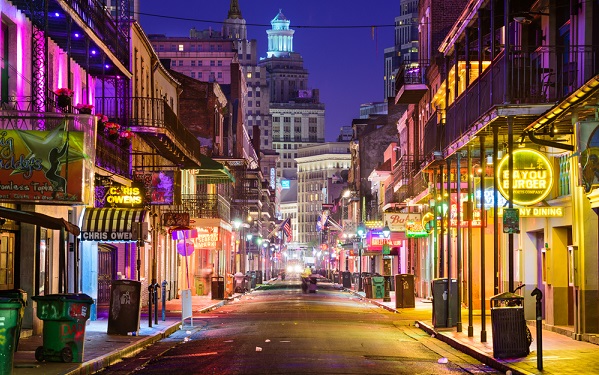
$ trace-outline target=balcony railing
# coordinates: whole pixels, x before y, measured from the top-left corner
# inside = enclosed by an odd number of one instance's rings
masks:
[[[115,174],[131,179],[132,174],[130,149],[119,142],[109,139],[105,133],[102,132],[97,135],[96,150],[96,165]]]
[[[225,221],[230,221],[231,204],[227,197],[219,194],[182,194],[181,206],[175,206],[175,212],[188,212],[191,218],[219,218]]]
[[[98,0],[65,0],[61,1],[51,0],[46,2],[26,0],[9,0],[38,27],[42,29],[46,26],[48,31],[48,36],[53,40],[65,51],[70,51],[70,56],[81,66],[89,66],[88,70],[92,75],[109,74],[114,73],[107,72],[105,67],[106,63],[98,55],[89,59],[89,50],[98,50],[100,46],[95,44],[96,39],[101,41],[106,47],[125,68],[129,66],[129,43],[127,35],[121,30],[112,16],[106,11],[103,3]],[[91,32],[96,38],[68,37],[70,23],[71,35],[85,35]],[[76,20],[79,19],[81,24],[86,26],[80,26],[79,22],[66,22],[64,17],[70,17]],[[47,10],[47,19],[41,19],[40,15],[44,14]],[[129,28],[130,24],[128,23],[122,27]],[[87,41],[91,41],[91,45],[87,46]],[[47,3],[47,9],[42,8]],[[66,5],[67,9],[62,8]]]
[[[427,122],[424,127],[424,137],[423,160],[424,162],[428,162],[432,161],[434,157],[433,154],[436,151],[441,151],[441,141],[443,134],[444,129],[443,124],[439,122],[440,111],[435,111]]]
[[[429,65],[428,61],[418,62],[400,66],[399,70],[395,77],[395,83],[397,103],[402,104],[414,104],[418,102],[427,91],[426,78],[425,74]]]
[[[135,97],[129,99],[109,97],[96,97],[96,111],[105,115],[112,121],[116,122],[123,127],[131,127],[134,132],[141,133],[147,133],[153,135],[166,134],[187,153],[196,160],[200,160],[200,144],[196,137],[189,131],[187,127],[180,122],[177,116],[167,103],[162,99]]]
[[[445,147],[464,135],[477,120],[495,106],[500,105],[513,105],[554,103],[559,102],[594,76],[599,73],[599,50],[590,46],[551,47],[545,46],[530,52],[523,50],[517,50],[509,53],[509,75],[506,71],[505,56],[504,52],[497,58],[492,63],[447,109],[446,128],[443,145]]]

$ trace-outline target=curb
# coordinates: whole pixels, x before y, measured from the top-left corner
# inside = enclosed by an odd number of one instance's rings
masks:
[[[120,361],[125,357],[132,356],[138,353],[146,347],[155,343],[169,336],[178,331],[182,323],[179,321],[167,327],[162,331],[158,331],[124,348],[112,351],[102,356],[90,360],[83,363],[77,368],[71,371],[65,373],[65,375],[76,375],[91,374],[99,371]],[[204,313],[209,312],[223,306],[229,302],[242,296],[240,295],[222,300],[216,303],[200,309],[198,313]]]
[[[508,365],[483,352],[462,343],[450,337],[438,332],[432,327],[421,321],[415,321],[419,328],[435,338],[468,355],[476,359],[482,363],[505,373],[510,370],[513,375],[535,375],[533,373],[515,368]],[[343,288],[343,290],[370,302],[370,303],[394,313],[400,313],[397,309],[387,306],[375,300],[369,299],[363,296],[351,289]]]
[[[534,375],[534,373],[515,368],[504,363],[487,354],[460,342],[435,330],[434,328],[421,321],[416,321],[417,326],[430,335],[432,335],[437,339],[444,342],[458,350],[499,371],[505,372],[510,371],[515,375]]]

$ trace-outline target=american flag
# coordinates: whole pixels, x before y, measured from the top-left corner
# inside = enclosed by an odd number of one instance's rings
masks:
[[[290,242],[292,241],[292,235],[291,218],[288,218],[283,222],[282,227],[284,232],[287,237],[287,241]]]

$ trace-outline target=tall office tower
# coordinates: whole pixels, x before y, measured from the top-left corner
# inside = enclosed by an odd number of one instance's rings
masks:
[[[227,18],[224,22],[222,34],[223,38],[228,39],[233,41],[233,49],[237,51],[239,62],[245,75],[247,87],[246,116],[248,134],[254,139],[259,139],[260,149],[272,149],[272,135],[271,120],[269,110],[270,97],[266,77],[266,68],[257,65],[257,43],[255,39],[247,40],[247,32],[246,21],[243,17],[237,0],[231,0]],[[254,131],[259,131],[261,134],[254,134]]]
[[[274,149],[281,155],[277,171],[279,179],[295,179],[297,175],[297,165],[295,160],[299,149],[306,146],[324,142],[325,112],[325,105],[319,101],[319,89],[310,89],[308,85],[308,72],[303,65],[303,60],[300,54],[293,51],[293,42],[294,30],[290,29],[290,22],[280,11],[271,22],[272,29],[267,30],[268,40],[267,57],[260,60],[257,65],[265,68],[270,95],[270,113],[272,120],[272,138]]]
[[[318,228],[317,223],[327,209],[325,205],[334,203],[334,199],[338,198],[346,188],[351,161],[350,146],[348,142],[328,142],[302,148],[299,152],[297,160],[298,165],[297,194],[297,241],[308,248],[312,245],[318,247],[326,239],[322,232],[322,228]]]
[[[400,15],[395,18],[395,25],[394,46],[385,48],[384,53],[384,101],[389,97],[395,97],[395,77],[401,65],[417,65],[418,61],[418,0],[400,0]]]

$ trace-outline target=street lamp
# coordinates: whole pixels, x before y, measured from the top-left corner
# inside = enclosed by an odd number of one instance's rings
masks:
[[[366,236],[367,231],[366,227],[362,221],[358,226],[357,229],[357,234],[360,238],[360,242],[358,244],[358,264],[359,278],[358,291],[363,291],[362,270],[362,258],[361,260],[363,245],[363,241]]]

